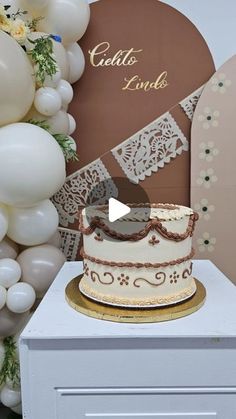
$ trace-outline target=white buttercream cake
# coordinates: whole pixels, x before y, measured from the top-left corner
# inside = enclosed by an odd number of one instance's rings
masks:
[[[154,307],[175,304],[191,297],[196,292],[196,285],[192,273],[192,259],[193,255],[192,242],[192,237],[197,216],[192,209],[180,205],[164,204],[137,205],[133,204],[131,213],[113,223],[108,222],[108,206],[90,207],[80,213],[80,230],[83,235],[83,247],[81,252],[84,262],[84,273],[79,286],[82,293],[88,297],[102,303],[126,307]]]

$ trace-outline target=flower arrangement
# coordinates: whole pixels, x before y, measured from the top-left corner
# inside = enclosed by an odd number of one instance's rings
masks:
[[[37,31],[37,24],[44,18],[40,16],[33,19],[24,21],[22,18],[28,14],[27,11],[18,9],[15,13],[10,13],[9,10],[12,6],[8,5],[4,6],[0,4],[0,29],[10,36],[23,48],[25,52],[31,59],[34,66],[35,79],[37,87],[43,87],[47,76],[52,79],[54,75],[58,72],[58,68],[57,63],[54,57],[53,48],[53,40],[57,42],[61,42],[61,37],[58,35],[51,35],[41,36],[34,40],[30,39],[30,33]],[[77,154],[74,148],[74,142],[69,135],[62,133],[54,133],[53,136],[60,146],[63,152],[66,161],[73,160],[78,160]],[[36,121],[30,119],[26,122],[36,124],[50,133],[50,127],[45,120]]]

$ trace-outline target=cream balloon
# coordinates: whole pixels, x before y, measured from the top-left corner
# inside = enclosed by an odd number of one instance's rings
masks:
[[[67,114],[69,119],[69,131],[68,133],[69,135],[73,134],[76,129],[76,122],[74,118],[71,114]]]
[[[11,239],[20,244],[28,246],[32,246],[42,244],[49,240],[52,235],[56,232],[59,222],[59,217],[56,209],[52,202],[48,199],[40,202],[36,205],[32,207],[26,208],[19,208],[9,207],[9,226],[7,234]]]
[[[34,303],[36,298],[35,290],[34,289],[30,284],[22,282],[19,282],[8,289],[6,303],[8,309],[14,313],[23,313],[29,310],[30,310]]]
[[[7,237],[3,237],[5,238],[0,242],[0,260],[5,258],[16,259],[16,258],[19,253],[19,248],[17,244]]]
[[[21,314],[16,314],[12,312],[5,306],[0,311],[0,338],[3,338],[12,335],[16,334],[22,327],[24,323],[28,316],[28,312]]]
[[[23,7],[24,5],[24,10],[37,11],[37,10],[42,11],[42,9],[46,7],[48,5],[49,1],[50,0],[21,0],[21,3]]]
[[[53,281],[66,260],[64,254],[57,248],[53,246],[44,244],[46,245],[36,246],[25,250],[18,256],[17,260],[21,266],[22,272],[22,281],[23,281],[32,285],[36,292],[36,297],[42,297],[49,287]]]
[[[58,68],[55,74],[51,75],[53,76],[46,75],[44,83],[44,87],[48,87],[55,88],[57,87],[62,77],[62,75],[61,71],[58,66]]]
[[[54,235],[50,237],[51,238],[47,241],[46,245],[47,244],[57,247],[59,250],[61,247],[62,243],[62,239],[60,234],[58,230],[54,233]]]
[[[39,22],[38,26],[39,30],[49,33],[57,34],[61,36],[63,44],[67,45],[71,43],[76,42],[82,37],[86,30],[89,22],[90,16],[90,9],[87,0],[50,0],[45,18]]]
[[[0,243],[1,241],[5,237],[8,227],[8,214],[6,206],[2,204],[0,204]]]
[[[0,395],[0,399],[3,405],[7,406],[5,407],[13,408],[18,405],[21,401],[21,392],[16,390],[10,389],[6,384],[1,391]]]
[[[0,49],[1,53],[0,62],[0,126],[6,125],[10,123],[20,121],[27,113],[33,103],[35,91],[35,84],[33,76],[33,69],[29,61],[27,56],[19,44],[11,37],[0,30]]]
[[[4,287],[0,285],[0,310],[5,306],[7,297],[7,292],[5,287],[4,289]],[[1,367],[0,369],[1,371]]]
[[[46,116],[41,114],[36,110],[34,106],[33,105],[31,109],[24,119],[26,121],[32,120],[41,121],[46,121],[46,122],[49,127],[50,133],[53,134],[58,134],[58,133],[67,135],[69,131],[69,119],[67,114],[64,110],[60,110],[54,115],[50,117],[46,117]]]
[[[65,105],[67,105],[72,101],[73,97],[73,89],[71,85],[68,81],[64,80],[60,80],[60,81],[56,89],[59,94],[60,94],[62,102],[62,106]]]
[[[65,180],[65,159],[60,147],[53,137],[47,131],[34,125],[26,123],[17,123],[1,128],[0,129],[0,201],[13,206],[20,207],[28,207],[34,205],[41,200],[49,198],[57,192],[62,186]]]
[[[53,50],[53,56],[61,72],[61,78],[66,79],[68,78],[69,70],[69,63],[67,53],[64,47],[61,42],[56,41],[52,38]],[[48,36],[50,35],[44,32],[31,32],[28,37],[31,41],[34,41],[39,38]],[[27,50],[31,50],[33,48],[33,44],[29,42],[26,42],[26,46]],[[46,77],[46,80],[48,80],[48,77]]]
[[[68,81],[72,84],[79,80],[83,73],[85,68],[85,58],[82,50],[78,44],[74,43],[67,48],[67,52],[69,63],[69,72]]]
[[[47,116],[51,116],[56,114],[60,109],[62,105],[62,100],[60,94],[54,89],[50,87],[40,87],[36,92],[34,101],[34,105],[37,111],[42,114]]]
[[[0,285],[6,288],[8,288],[15,284],[20,280],[21,276],[21,268],[18,262],[12,259],[8,258],[5,258],[0,260]]]

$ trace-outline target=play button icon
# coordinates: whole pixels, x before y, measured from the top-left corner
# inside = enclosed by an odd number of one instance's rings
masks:
[[[109,213],[108,217],[110,222],[113,222],[121,218],[129,213],[130,213],[131,209],[130,207],[126,205],[114,198],[110,198],[109,201],[109,208],[108,206]]]

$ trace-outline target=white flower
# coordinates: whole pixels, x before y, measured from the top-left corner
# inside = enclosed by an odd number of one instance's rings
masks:
[[[199,218],[204,218],[205,221],[209,220],[211,215],[209,214],[215,210],[215,206],[213,205],[209,205],[209,203],[207,199],[203,198],[203,200],[202,198],[198,204],[197,202],[194,206],[194,209],[198,212],[199,216]]]
[[[219,77],[213,77],[211,81],[212,85],[211,89],[212,89],[213,92],[218,92],[222,94],[224,94],[229,86],[232,84],[231,80],[227,79],[226,80],[226,75],[223,73],[221,73],[217,76]]]
[[[29,29],[23,20],[22,20],[18,18],[13,21],[12,22],[11,30],[10,31],[10,35],[20,44],[24,44],[30,31]]]
[[[203,127],[204,129],[208,129],[211,127],[216,127],[219,125],[218,121],[219,115],[220,117],[220,112],[216,110],[212,111],[210,107],[205,107],[204,110],[204,115],[202,115],[202,114],[198,116],[198,120],[203,123]]]
[[[199,178],[197,179],[197,183],[200,187],[202,185],[207,189],[211,187],[212,183],[213,183],[217,181],[217,177],[214,173],[214,169],[210,168],[206,170],[202,170],[199,175]]]
[[[214,250],[214,246],[216,243],[216,238],[212,238],[208,232],[204,232],[206,233],[203,233],[202,237],[197,240],[198,246],[199,251],[202,252],[208,251],[209,252],[213,252]]]
[[[0,5],[0,30],[2,30],[6,32],[10,32],[12,23],[12,21],[7,17],[6,12],[3,5]]]
[[[199,146],[202,151],[200,152],[199,157],[201,159],[203,159],[207,161],[207,162],[211,162],[215,156],[216,156],[219,154],[219,150],[218,149],[214,147],[214,142],[210,141],[206,143],[202,142]]]

